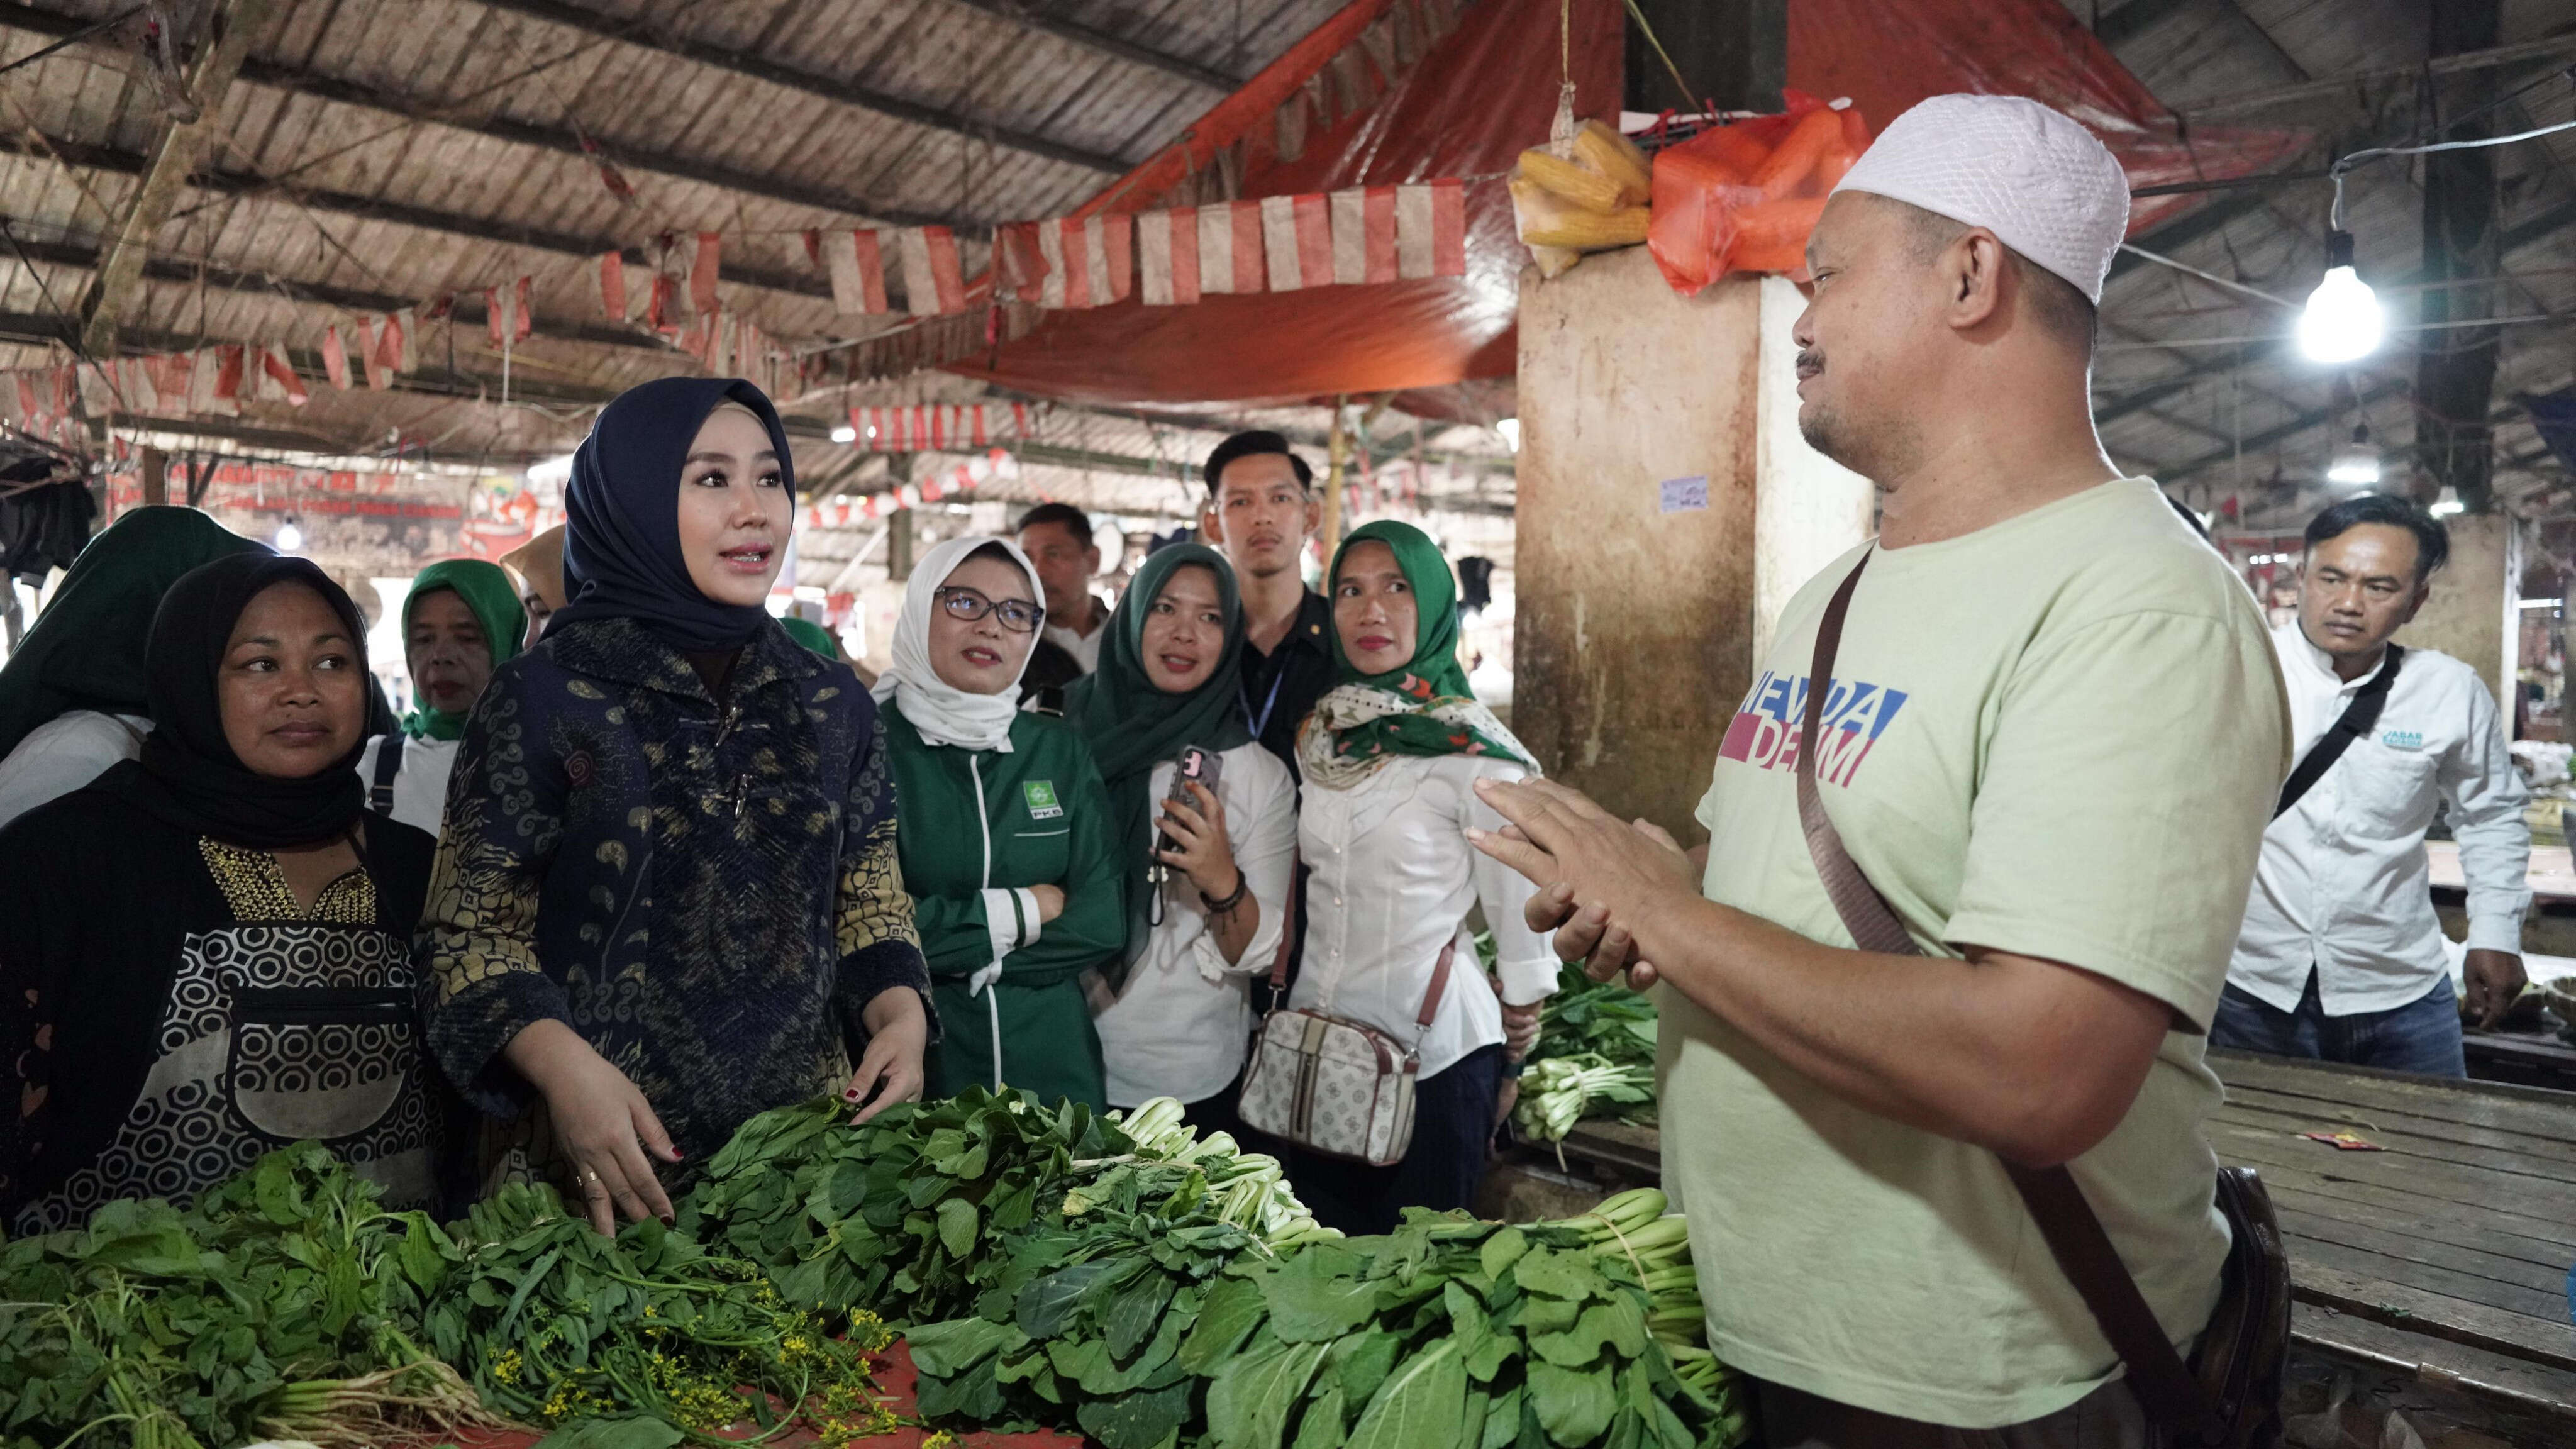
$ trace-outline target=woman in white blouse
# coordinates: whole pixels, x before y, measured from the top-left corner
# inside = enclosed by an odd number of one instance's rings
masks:
[[[1180,1099],[1193,1126],[1243,1135],[1234,1102],[1253,1024],[1249,976],[1270,966],[1280,946],[1294,868],[1296,809],[1294,785],[1284,765],[1252,738],[1238,710],[1238,668],[1244,638],[1236,580],[1222,555],[1200,544],[1162,548],[1146,559],[1105,627],[1100,667],[1068,691],[1066,718],[1085,738],[1100,766],[1131,859],[1129,943],[1124,978],[1093,993],[1110,1105],[1129,1109],[1159,1095]],[[1180,759],[1195,746],[1209,761],[1198,780],[1176,781]]]
[[[1394,1167],[1376,1168],[1299,1151],[1289,1156],[1291,1182],[1322,1223],[1353,1233],[1389,1232],[1406,1205],[1448,1210],[1471,1205],[1506,1088],[1536,1030],[1538,1006],[1555,988],[1558,962],[1523,920],[1530,883],[1469,846],[1464,830],[1505,826],[1472,789],[1477,778],[1518,779],[1538,772],[1527,751],[1472,695],[1455,654],[1459,628],[1454,578],[1438,547],[1411,525],[1383,520],[1356,529],[1335,556],[1330,589],[1342,683],[1324,696],[1300,733],[1300,847],[1307,867],[1307,936],[1289,1005],[1361,1022],[1417,1047],[1416,1116],[1410,1150]],[[1499,950],[1494,981],[1478,966],[1466,920],[1479,904]],[[1427,1030],[1416,1022],[1446,950],[1452,968]]]

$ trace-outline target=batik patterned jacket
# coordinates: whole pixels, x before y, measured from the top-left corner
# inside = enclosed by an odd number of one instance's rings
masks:
[[[516,1032],[543,1018],[565,1022],[637,1083],[693,1169],[753,1114],[833,1088],[867,1041],[860,1013],[881,990],[911,988],[928,1000],[928,981],[898,863],[894,803],[882,722],[851,670],[797,647],[779,627],[764,627],[735,665],[727,704],[719,706],[685,658],[628,619],[568,624],[498,669],[462,738],[420,939],[430,1046],[450,1078],[484,1111],[506,1119],[526,1107],[533,1092],[499,1054]]]

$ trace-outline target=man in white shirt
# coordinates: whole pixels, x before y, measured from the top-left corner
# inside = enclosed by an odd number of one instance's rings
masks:
[[[1017,540],[1037,571],[1047,611],[1042,638],[1068,653],[1084,675],[1096,671],[1110,609],[1090,591],[1090,582],[1098,573],[1102,558],[1087,513],[1070,503],[1044,503],[1022,516]]]
[[[2446,808],[2468,883],[2467,1005],[2483,1026],[2495,1025],[2526,981],[2519,953],[2522,916],[2529,905],[2527,791],[2512,761],[2496,702],[2473,669],[2453,657],[2418,648],[2391,652],[2390,637],[2415,616],[2449,547],[2444,526],[2409,500],[2366,494],[2325,510],[2306,529],[2307,556],[2296,620],[2273,631],[2290,702],[2295,747],[2303,763],[2363,694],[2383,694],[2376,719],[2267,828],[2248,909],[2210,1036],[2213,1045],[2454,1077],[2465,1075],[2460,1013],[2428,887],[2424,837],[2438,807]]]

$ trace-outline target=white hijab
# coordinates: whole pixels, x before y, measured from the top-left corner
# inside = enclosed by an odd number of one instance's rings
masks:
[[[1044,598],[1032,564],[1017,544],[1006,538],[971,536],[949,540],[930,549],[916,564],[908,581],[904,605],[894,631],[890,664],[871,689],[879,705],[893,704],[929,744],[1010,751],[1009,731],[1019,712],[1017,683],[1029,655],[1004,692],[988,695],[963,692],[941,680],[931,664],[927,637],[938,590],[967,557],[986,545],[999,545],[1028,578],[1031,599]],[[1029,650],[1033,654],[1036,636],[1028,636]]]

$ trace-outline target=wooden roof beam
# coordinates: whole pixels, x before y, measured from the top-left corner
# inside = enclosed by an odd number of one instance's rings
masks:
[[[185,119],[166,115],[159,123],[141,173],[141,181],[114,222],[91,283],[80,299],[80,354],[93,357],[113,356],[120,318],[138,295],[151,244],[208,143],[221,130],[220,107],[248,52],[253,34],[266,22],[271,0],[215,0],[204,18],[198,52],[187,61],[180,83],[195,113]]]
[[[952,0],[957,3],[1068,42],[1228,95],[1243,84],[1243,79],[1169,53],[1153,49],[1041,11],[1027,0]]]
[[[988,140],[1007,148],[1114,177],[1125,173],[1130,165],[1121,159],[1052,140],[1032,132],[980,122],[959,113],[850,82],[838,80],[703,41],[691,39],[561,0],[480,0],[485,6],[626,44],[637,46],[868,111],[916,126],[974,140]]]
[[[316,212],[391,223],[481,241],[548,251],[579,258],[595,258],[613,248],[603,240],[351,194],[277,184],[247,172],[205,166],[190,177],[189,186],[212,194],[284,205],[300,205]],[[146,159],[141,154],[48,136],[41,144],[19,132],[0,132],[0,151],[39,158],[56,157],[70,165],[122,175],[139,175]],[[818,298],[831,296],[829,284],[821,278],[770,270],[740,262],[729,255],[723,265],[723,280],[789,294]],[[638,247],[617,248],[628,264],[649,267],[652,260]]]
[[[678,156],[601,143],[598,157],[584,150],[580,136],[568,127],[547,127],[490,115],[478,119],[449,112],[429,99],[373,85],[305,71],[280,63],[252,58],[241,62],[238,80],[371,111],[394,118],[438,126],[593,161],[606,160],[624,168],[693,181],[727,191],[899,226],[943,225],[980,236],[990,224],[949,213],[929,213],[875,205],[859,198]],[[44,10],[19,1],[0,5],[0,26],[58,39],[84,31],[89,21]]]

